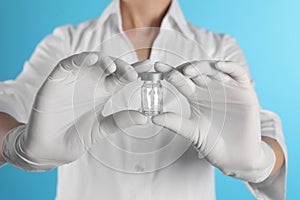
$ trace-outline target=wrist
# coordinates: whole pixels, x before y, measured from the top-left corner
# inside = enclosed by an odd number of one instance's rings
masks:
[[[272,171],[270,175],[271,176],[272,176],[278,172],[284,165],[285,161],[285,158],[284,153],[280,145],[277,141],[277,140],[270,137],[264,136],[262,136],[262,141],[268,144],[272,149],[275,154],[276,158],[276,161]]]
[[[222,170],[225,175],[231,176],[235,178],[240,179],[247,182],[255,183],[259,183],[265,181],[270,175],[273,169],[276,162],[276,158],[275,154],[273,150],[266,142],[262,141],[261,142],[261,148],[260,152],[257,156],[257,157],[253,159],[247,167],[243,168],[238,168],[238,167],[234,169],[228,170],[224,173],[224,171]]]
[[[3,142],[4,138],[1,138],[0,143],[0,167],[4,165],[6,162],[5,158],[4,160],[3,151]]]
[[[19,164],[22,163],[18,160],[21,160],[18,155],[16,146],[17,142],[20,138],[20,137],[23,133],[25,128],[25,125],[21,125],[21,126],[16,127],[7,132],[8,133],[4,136],[2,144],[2,156],[4,161],[8,162],[16,167],[20,168],[24,168]]]
[[[274,152],[270,145],[263,141],[261,141],[257,151],[256,151],[255,155],[250,152],[249,156],[242,152],[242,154],[236,153],[233,155],[236,157],[228,156],[225,149],[221,155],[219,150],[214,153],[210,152],[207,156],[203,155],[201,151],[196,148],[199,154],[199,157],[203,157],[214,166],[220,170],[224,175],[228,176],[248,182],[254,183],[258,183],[262,182],[268,178],[271,174],[276,162],[276,157]]]
[[[26,129],[26,125],[22,125],[12,129],[8,132],[4,138],[2,147],[3,153],[3,157],[7,162],[16,167],[27,171],[41,171],[45,170],[50,169],[48,165],[40,164],[37,163],[32,161],[26,154],[22,149],[22,140],[24,136]]]
[[[1,112],[0,110],[0,167],[6,163],[7,162],[4,155],[3,154],[3,145],[5,138],[6,135],[11,132],[11,130],[23,124],[23,123],[18,122],[14,117],[4,112]]]
[[[6,161],[3,156],[2,151],[2,146],[1,144],[0,157],[0,167],[2,167],[6,162]]]

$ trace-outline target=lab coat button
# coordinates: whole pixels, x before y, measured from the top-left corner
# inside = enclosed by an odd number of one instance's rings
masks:
[[[140,165],[139,164],[135,166],[136,173],[137,172],[139,173],[144,172],[145,169]]]

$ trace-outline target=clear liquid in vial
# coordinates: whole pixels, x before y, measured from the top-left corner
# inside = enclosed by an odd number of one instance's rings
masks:
[[[153,116],[161,113],[163,108],[162,104],[163,102],[163,95],[162,86],[158,80],[158,82],[154,82],[149,81],[145,82],[144,83],[141,91],[142,103],[142,113],[146,116]]]

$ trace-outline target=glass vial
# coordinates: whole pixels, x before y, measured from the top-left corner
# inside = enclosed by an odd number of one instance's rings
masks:
[[[163,109],[163,89],[161,84],[161,80],[163,80],[163,73],[157,72],[145,72],[140,74],[141,80],[144,81],[144,82],[141,88],[141,107],[142,113],[146,116],[153,116],[161,113]]]

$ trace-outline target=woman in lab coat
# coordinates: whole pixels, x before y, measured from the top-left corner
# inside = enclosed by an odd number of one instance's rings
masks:
[[[184,17],[177,0],[160,0],[144,1],[134,0],[122,1],[114,0],[99,18],[82,23],[77,26],[68,25],[57,28],[39,44],[31,57],[24,65],[24,69],[17,79],[0,83],[0,125],[1,163],[7,162],[19,168],[30,171],[39,171],[48,170],[58,167],[58,175],[57,200],[92,199],[183,199],[189,200],[200,199],[215,200],[214,175],[213,167],[220,169],[224,174],[244,181],[256,198],[265,199],[285,199],[286,159],[286,151],[279,117],[274,113],[260,108],[243,53],[234,38],[225,34],[219,34],[191,25]],[[164,73],[164,112],[150,119],[139,112],[140,92],[141,82],[138,78],[138,73],[154,71]]]

